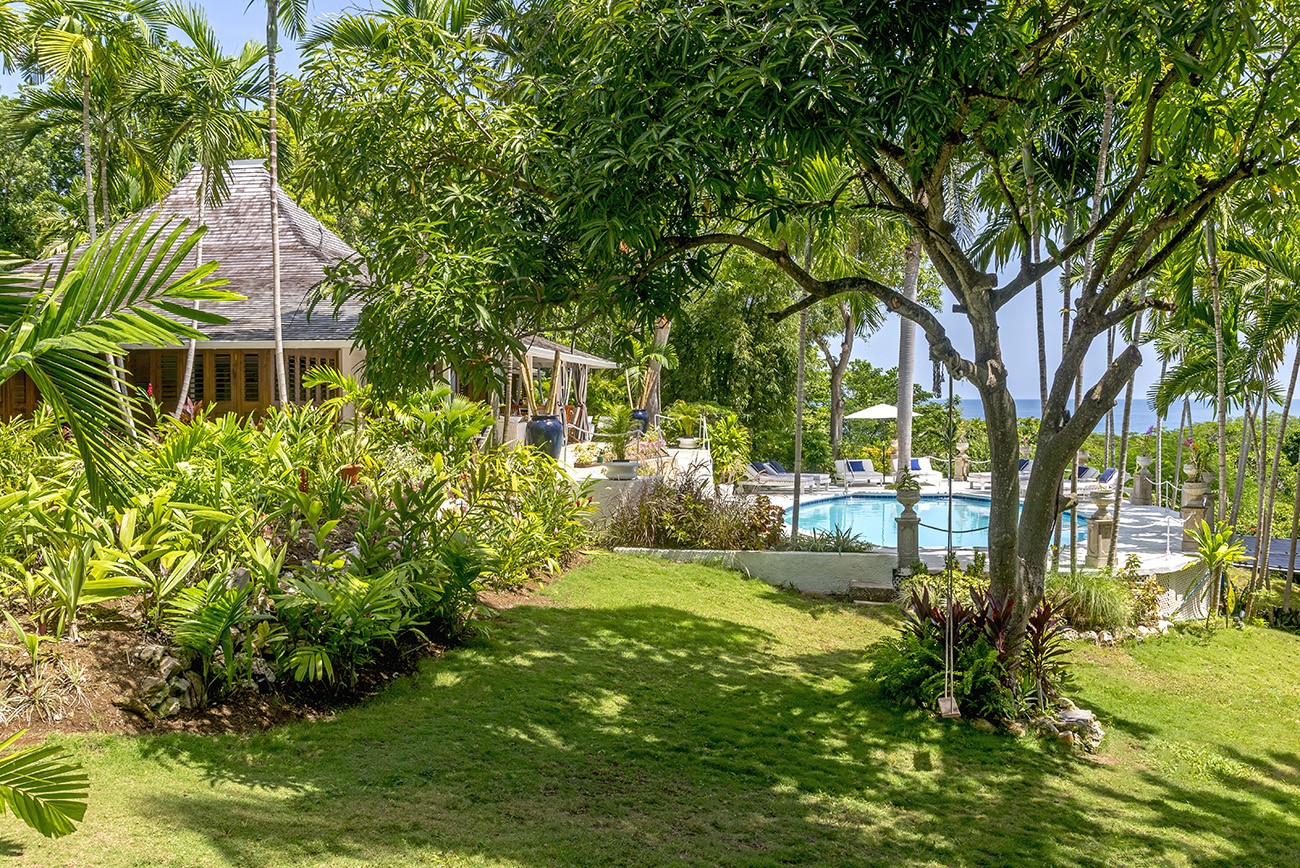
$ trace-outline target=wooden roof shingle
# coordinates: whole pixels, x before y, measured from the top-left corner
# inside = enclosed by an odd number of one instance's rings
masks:
[[[244,160],[230,163],[229,193],[221,204],[204,208],[203,260],[220,263],[216,275],[230,282],[226,288],[248,297],[242,301],[213,304],[209,308],[230,320],[226,325],[202,327],[209,340],[237,342],[272,341],[274,322],[270,218],[270,174],[262,160]],[[281,263],[282,328],[284,341],[316,340],[350,343],[357,325],[362,305],[357,301],[346,301],[337,316],[329,303],[320,303],[308,318],[311,290],[324,279],[326,267],[357,254],[349,245],[289,197],[278,187]],[[186,175],[157,203],[140,214],[198,222],[197,193],[201,172],[196,168]],[[58,263],[47,259],[36,267]]]

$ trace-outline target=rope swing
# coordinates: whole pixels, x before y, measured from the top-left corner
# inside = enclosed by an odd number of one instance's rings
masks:
[[[954,693],[954,650],[955,640],[953,618],[953,561],[954,555],[953,532],[953,451],[955,438],[953,378],[950,371],[948,377],[947,435],[948,461],[948,494],[947,535],[945,569],[947,581],[944,662],[944,694],[938,700],[939,714],[945,718],[959,718],[961,714]],[[936,360],[936,393],[940,387],[938,362]]]

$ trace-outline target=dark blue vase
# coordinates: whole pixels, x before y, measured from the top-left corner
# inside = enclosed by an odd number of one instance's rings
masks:
[[[649,413],[643,408],[633,409],[631,414],[632,418],[639,424],[640,432],[644,434],[647,432],[649,424]]]
[[[525,441],[528,445],[537,447],[554,459],[559,460],[564,440],[564,424],[557,415],[543,414],[531,417],[526,424],[525,435]]]

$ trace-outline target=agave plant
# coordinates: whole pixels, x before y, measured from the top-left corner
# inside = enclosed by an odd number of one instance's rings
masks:
[[[18,269],[0,270],[0,383],[22,371],[32,378],[43,399],[67,427],[83,460],[90,493],[99,501],[119,487],[114,483],[130,473],[115,434],[127,426],[132,398],[123,395],[111,384],[125,374],[107,360],[121,353],[123,345],[173,346],[203,334],[181,319],[219,325],[227,320],[213,313],[197,310],[186,302],[236,300],[242,297],[218,288],[226,281],[210,277],[218,265],[212,262],[184,272],[180,271],[203,230],[188,232],[187,221],[169,228],[150,217],[105,235],[80,252],[67,254],[59,266],[34,275]]]

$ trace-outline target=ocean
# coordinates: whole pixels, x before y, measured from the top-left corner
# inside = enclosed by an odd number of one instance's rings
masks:
[[[1139,434],[1145,433],[1156,425],[1157,419],[1156,413],[1147,400],[1134,400],[1130,421],[1130,431]],[[1017,416],[1021,418],[1041,418],[1041,401],[1037,398],[1016,398]],[[984,418],[983,404],[978,397],[961,397],[960,401],[961,413],[968,418]],[[1212,406],[1206,403],[1192,402],[1192,417],[1194,423],[1211,421],[1215,418]],[[1165,429],[1177,429],[1181,404],[1171,409],[1170,414],[1165,421]],[[1122,424],[1124,402],[1121,398],[1115,405],[1115,425],[1117,432]],[[1104,417],[1095,429],[1097,433],[1104,433],[1105,423]]]

